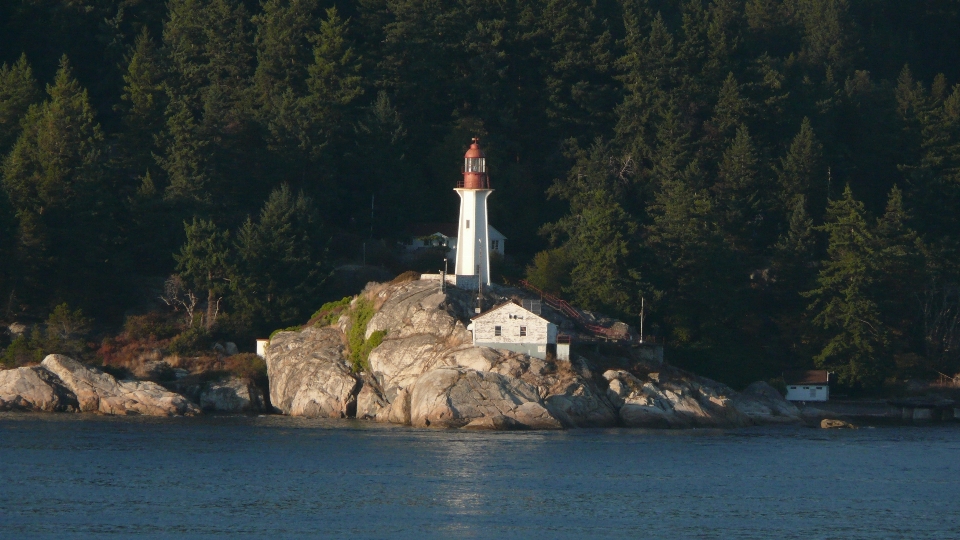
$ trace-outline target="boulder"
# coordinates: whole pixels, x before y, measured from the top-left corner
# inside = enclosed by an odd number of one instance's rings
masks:
[[[40,366],[32,366],[0,371],[0,410],[38,411],[43,412],[76,411],[78,407],[76,396],[66,388],[56,376]]]
[[[66,356],[54,354],[46,357],[41,364],[43,368],[55,375],[76,398],[80,412],[95,412],[114,415],[128,415],[135,414],[156,416],[193,415],[201,412],[197,406],[179,394],[167,390],[155,383],[144,381],[118,381],[114,377],[95,368],[84,365]]]
[[[620,420],[624,425],[631,427],[734,427],[751,424],[751,420],[734,406],[733,398],[738,394],[723,384],[699,377],[691,376],[677,370],[664,369],[659,372],[648,374],[642,379],[624,370],[609,370],[602,375],[608,382],[607,398],[617,407]]]
[[[478,418],[465,425],[462,429],[479,430],[514,430],[524,428],[518,422],[508,417],[499,415],[497,416]]]
[[[837,419],[826,419],[826,418],[821,421],[820,426],[823,429],[856,429],[856,426],[845,421]]]
[[[793,404],[785,400],[777,390],[765,382],[759,381],[750,385],[740,394],[734,397],[733,403],[738,410],[757,424],[797,423],[802,421],[800,410]]]
[[[259,412],[264,410],[263,393],[259,388],[248,379],[237,377],[230,377],[226,379],[209,383],[200,393],[200,406],[205,411],[210,411],[230,413]]]
[[[361,373],[362,386],[357,396],[357,404],[356,417],[359,419],[376,419],[377,416],[388,404],[383,392],[375,378],[367,373]]]
[[[274,408],[284,414],[295,416],[341,418],[352,415],[356,402],[355,396],[360,383],[346,362],[341,332],[335,327],[316,328],[312,327],[298,332],[280,332],[271,339],[266,358],[268,376],[270,383],[270,400]]]
[[[387,394],[388,405],[376,413],[375,420],[381,422],[407,425],[411,425],[411,401],[410,390],[406,388],[398,388],[391,394]]]
[[[481,372],[465,368],[440,368],[425,374],[417,380],[410,394],[410,417],[412,425],[419,427],[464,427],[476,419],[502,417],[512,419],[518,427],[533,429],[557,429],[562,427],[560,421],[553,417],[543,404],[536,389],[521,380],[491,372]]]

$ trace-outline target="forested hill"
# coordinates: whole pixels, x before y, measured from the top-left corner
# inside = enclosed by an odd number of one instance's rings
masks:
[[[354,2],[288,0],[7,0],[0,3],[0,148],[3,157],[0,208],[0,319],[41,318],[62,302],[108,321],[136,306],[146,290],[167,279],[167,297],[196,302],[197,321],[210,331],[245,337],[303,320],[324,299],[321,285],[332,264],[360,259],[362,243],[389,247],[410,223],[453,220],[458,206],[452,189],[469,137],[481,136],[490,161],[492,221],[508,238],[509,250],[533,282],[588,307],[636,322],[643,297],[649,330],[668,343],[672,361],[729,381],[778,375],[783,368],[827,366],[851,387],[875,388],[888,378],[927,377],[960,369],[957,286],[960,203],[960,3],[952,0],[482,0],[361,0]]]

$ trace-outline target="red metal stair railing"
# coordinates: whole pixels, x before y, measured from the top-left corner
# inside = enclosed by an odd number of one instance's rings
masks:
[[[520,280],[520,284],[529,290],[540,295],[547,304],[572,319],[585,329],[591,333],[612,339],[623,339],[622,335],[612,329],[608,328],[588,322],[581,312],[559,297],[547,292],[541,290],[525,280]]]

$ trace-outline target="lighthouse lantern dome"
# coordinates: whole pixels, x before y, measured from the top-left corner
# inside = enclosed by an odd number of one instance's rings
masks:
[[[468,189],[488,189],[489,185],[488,170],[487,172],[485,155],[479,145],[479,138],[474,138],[464,157],[463,177],[463,181],[460,186]]]

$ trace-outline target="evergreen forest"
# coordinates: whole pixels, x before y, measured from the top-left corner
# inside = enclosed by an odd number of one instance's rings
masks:
[[[525,279],[586,309],[597,310],[638,325],[643,302],[645,335],[666,344],[668,361],[734,385],[778,377],[786,369],[828,368],[850,392],[873,392],[907,379],[960,372],[960,1],[937,0],[5,0],[0,9],[0,321],[47,321],[45,333],[0,342],[6,366],[23,364],[41,347],[94,351],[111,331],[135,334],[153,309],[176,314],[174,320],[156,316],[148,333],[168,334],[185,349],[217,336],[247,345],[275,329],[303,322],[323,303],[341,298],[328,277],[338,265],[365,264],[403,272],[396,246],[413,223],[456,221],[458,201],[453,189],[469,139],[480,136],[492,176],[491,223],[507,236],[507,260],[498,261],[499,280]]]

